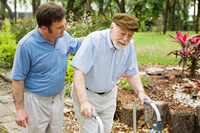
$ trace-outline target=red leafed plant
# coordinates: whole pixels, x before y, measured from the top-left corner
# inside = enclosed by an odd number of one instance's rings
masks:
[[[195,79],[191,79],[189,80],[188,78],[188,83],[190,83],[181,87],[183,91],[188,92],[189,93],[191,98],[193,98],[193,96],[197,96],[197,100],[198,99],[200,98],[200,81]]]
[[[196,75],[196,71],[198,68],[198,63],[200,55],[200,36],[198,35],[192,35],[191,37],[187,38],[189,31],[187,34],[183,35],[182,34],[180,30],[178,32],[176,31],[177,36],[172,35],[168,35],[173,38],[172,42],[176,42],[180,44],[182,48],[183,49],[172,51],[166,55],[169,55],[174,54],[177,60],[174,61],[178,61],[178,64],[181,65],[181,63],[183,64],[182,77],[184,73],[184,69],[185,65],[186,65],[190,66],[188,68],[190,72],[190,76],[193,77],[197,76]],[[187,64],[188,60],[191,63]],[[181,57],[179,58],[176,57]]]

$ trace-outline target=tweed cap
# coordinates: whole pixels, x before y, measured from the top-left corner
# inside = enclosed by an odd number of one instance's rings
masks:
[[[134,31],[138,31],[138,30],[140,27],[140,20],[136,17],[130,14],[122,13],[115,13],[113,16],[113,20],[116,25],[122,28]]]

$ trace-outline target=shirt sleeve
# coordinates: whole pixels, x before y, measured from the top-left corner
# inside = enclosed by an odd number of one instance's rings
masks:
[[[126,75],[129,76],[133,75],[138,73],[138,67],[136,53],[134,48],[133,39],[131,42],[131,46],[130,44],[131,48],[130,47],[131,51],[130,54],[128,58],[127,68],[125,72]]]
[[[29,53],[27,49],[22,45],[18,45],[17,49],[16,49],[14,61],[11,75],[11,78],[17,80],[21,80],[21,81],[25,80],[26,77],[29,71],[31,62],[31,58]]]
[[[75,68],[78,68],[80,70],[86,75],[90,70],[94,64],[95,56],[95,46],[92,42],[92,40],[89,36],[85,38],[80,48],[74,57],[70,65]]]
[[[78,50],[82,43],[80,38],[75,38],[71,37],[67,32],[67,34],[69,37],[69,51],[71,54],[75,54]]]

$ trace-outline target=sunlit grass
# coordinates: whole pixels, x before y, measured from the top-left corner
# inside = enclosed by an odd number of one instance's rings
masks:
[[[158,32],[157,34],[154,32],[148,32],[144,33],[144,32],[135,33],[133,37],[133,39],[135,43],[135,49],[137,54],[137,58],[138,64],[149,64],[147,63],[163,65],[170,64],[177,64],[177,62],[174,63],[175,59],[175,55],[174,57],[173,55],[167,56],[168,53],[172,51],[181,49],[181,48],[180,44],[172,42],[166,39],[173,39],[168,35],[176,35],[176,34],[175,30],[174,32],[169,31],[166,35],[160,35]],[[190,31],[188,37],[196,33],[194,31]],[[182,34],[188,33],[186,32],[182,32]]]

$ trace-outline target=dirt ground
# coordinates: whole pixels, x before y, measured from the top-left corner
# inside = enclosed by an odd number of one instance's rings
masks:
[[[151,80],[150,81],[145,88],[145,93],[149,96],[150,96],[151,100],[156,101],[163,101],[168,102],[169,107],[170,111],[173,110],[180,110],[178,111],[185,110],[190,110],[195,111],[195,108],[190,107],[186,107],[182,105],[178,105],[174,102],[177,101],[173,99],[173,94],[176,90],[171,87],[175,84],[183,84],[183,80],[180,78],[176,78],[175,75],[177,74],[181,74],[181,70],[166,70],[166,67],[170,67],[173,65],[153,65],[149,64],[147,65],[139,65],[139,71],[148,72],[145,70],[152,67],[161,68],[165,70],[160,74],[154,73],[153,74],[149,76]],[[64,120],[63,133],[74,133],[78,132],[78,122],[75,116],[74,110],[73,107],[71,107],[65,106],[65,108],[72,110],[64,114]],[[138,98],[134,92],[130,90],[128,91],[121,88],[118,88],[122,90],[118,92],[118,96],[121,100],[121,104],[129,103],[133,103],[133,101],[137,98]],[[113,124],[112,133],[128,133],[133,132],[133,127],[127,125],[120,122],[119,119],[115,119]],[[138,122],[137,125],[139,125],[137,128],[138,133],[147,133],[150,131],[149,126],[148,124],[144,122],[144,116],[142,116]],[[170,132],[170,127],[169,128],[168,126],[164,129],[166,133]],[[5,131],[4,127],[0,126],[0,133]],[[162,78],[164,76],[168,76],[168,79]],[[175,66],[173,67],[177,67],[179,66]]]

